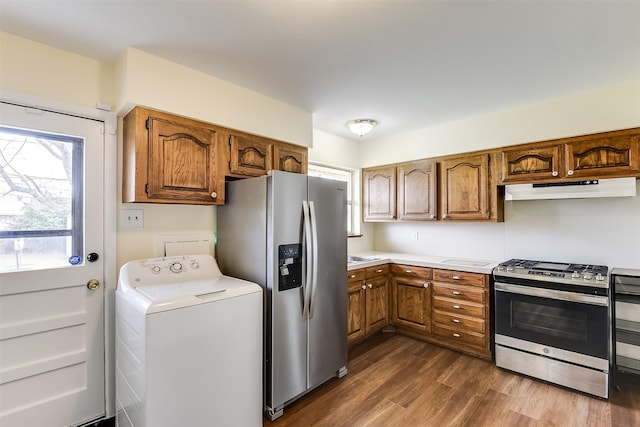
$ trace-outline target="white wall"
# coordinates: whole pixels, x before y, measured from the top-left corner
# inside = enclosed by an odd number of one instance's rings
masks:
[[[640,268],[640,197],[621,199],[605,199],[505,202],[505,223],[380,223],[375,225],[374,249],[379,250],[491,260],[502,260],[516,257],[604,264],[614,267]],[[362,166],[368,166],[543,140],[640,126],[640,80],[626,84],[495,113],[417,131],[392,138],[363,143],[361,152]],[[419,241],[411,240],[411,234],[417,230]],[[387,149],[392,142],[395,150]]]

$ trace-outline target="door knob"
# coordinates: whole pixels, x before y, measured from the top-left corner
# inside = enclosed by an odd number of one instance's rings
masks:
[[[96,290],[99,286],[100,282],[98,280],[94,279],[90,279],[87,283],[86,285],[88,289],[92,290]]]
[[[99,254],[92,252],[87,255],[87,261],[92,262],[96,262],[99,258]]]

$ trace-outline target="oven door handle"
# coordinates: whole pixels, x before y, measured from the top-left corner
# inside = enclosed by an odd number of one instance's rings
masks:
[[[540,288],[523,286],[497,282],[496,281],[495,286],[496,291],[513,293],[531,296],[579,303],[583,303],[601,306],[609,306],[609,297],[589,295],[584,294]]]

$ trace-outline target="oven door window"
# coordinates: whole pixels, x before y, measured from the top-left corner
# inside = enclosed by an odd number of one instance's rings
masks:
[[[546,298],[511,293],[503,291],[496,291],[496,333],[510,337],[600,358],[608,358],[608,307],[584,303],[570,302]]]

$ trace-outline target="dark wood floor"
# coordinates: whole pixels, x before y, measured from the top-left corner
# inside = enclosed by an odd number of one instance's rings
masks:
[[[640,387],[629,385],[618,391],[611,390],[609,400],[592,397],[499,369],[492,363],[395,334],[381,334],[350,350],[348,374],[345,378],[331,380],[285,409],[283,416],[274,422],[265,421],[263,426],[383,426],[387,427],[424,426],[581,426],[640,426]]]

